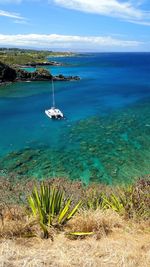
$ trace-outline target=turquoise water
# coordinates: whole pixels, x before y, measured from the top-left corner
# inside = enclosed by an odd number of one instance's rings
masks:
[[[52,121],[45,115],[44,110],[51,107],[51,84],[48,82],[42,82],[18,83],[0,87],[0,175],[12,174],[22,179],[29,177],[33,177],[40,179],[47,177],[67,177],[70,179],[81,179],[85,184],[91,181],[98,182],[112,183],[129,182],[139,177],[150,173],[150,53],[122,53],[104,53],[102,54],[92,54],[76,57],[55,59],[67,64],[60,67],[46,67],[55,75],[61,73],[65,75],[80,75],[81,81],[65,82],[55,82],[55,90],[56,104],[64,113],[67,118],[63,121]]]

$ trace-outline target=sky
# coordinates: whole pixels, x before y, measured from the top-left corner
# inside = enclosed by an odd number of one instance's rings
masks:
[[[24,47],[62,51],[97,52],[121,52],[127,51],[141,52],[139,51],[150,52],[150,0],[0,0],[0,47]]]

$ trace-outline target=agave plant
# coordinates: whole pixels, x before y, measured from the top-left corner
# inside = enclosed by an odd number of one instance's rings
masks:
[[[117,212],[121,214],[123,214],[128,218],[142,218],[146,220],[149,219],[150,215],[150,206],[149,202],[150,192],[150,187],[145,183],[145,184],[141,186],[141,184],[137,184],[136,186],[132,185],[128,185],[127,187],[118,188],[116,193],[111,193],[110,195],[102,194],[102,208],[105,209],[112,209]]]
[[[107,195],[103,194],[102,199],[103,199],[102,202],[102,208],[105,209],[109,209],[109,208],[117,212],[122,213],[124,212],[125,208],[123,204],[123,201],[120,199],[121,198],[113,193],[109,196],[105,196]]]
[[[86,237],[91,236],[95,234],[95,232],[70,232],[66,233],[66,235],[67,237],[72,239],[76,239],[81,238],[79,239],[83,238],[82,239]]]
[[[52,188],[50,186],[43,183],[40,185],[40,189],[39,191],[36,185],[35,185],[31,195],[29,196],[28,201],[30,207],[34,216],[37,217],[42,228],[44,233],[44,237],[48,237],[48,227],[52,226],[54,227],[58,227],[65,224],[66,222],[72,218],[79,208],[81,204],[80,200],[72,209],[72,203],[71,198],[67,198],[66,201],[64,197],[64,192],[59,190],[60,189]]]

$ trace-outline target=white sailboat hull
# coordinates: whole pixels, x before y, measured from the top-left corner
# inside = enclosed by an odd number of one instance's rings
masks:
[[[45,114],[51,119],[63,119],[64,117],[63,113],[58,109],[53,107],[51,109],[47,110],[45,110]]]
[[[45,114],[51,119],[60,119],[64,118],[64,115],[63,114],[59,109],[55,108],[55,102],[54,89],[53,78],[52,81],[52,104],[53,102],[52,106],[53,105],[50,109],[46,110],[45,109]]]

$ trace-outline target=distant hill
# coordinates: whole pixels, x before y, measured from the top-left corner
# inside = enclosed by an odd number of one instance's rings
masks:
[[[74,55],[73,53],[69,52],[56,52],[41,50],[24,49],[14,48],[0,48],[0,61],[4,63],[12,66],[37,63],[49,62],[48,57],[53,57],[70,56]]]
[[[2,84],[6,82],[21,81],[44,81],[53,79],[55,81],[57,80],[62,81],[75,80],[79,80],[79,77],[75,76],[70,76],[66,77],[61,74],[57,76],[52,76],[52,74],[46,69],[42,67],[49,65],[60,66],[63,64],[55,61],[49,61],[48,57],[70,56],[74,55],[73,53],[69,52],[57,52],[42,50],[25,49],[15,48],[0,48],[0,84]],[[30,66],[35,67],[35,71],[33,72],[29,72],[23,69],[23,67],[28,67],[26,66],[32,67]]]

